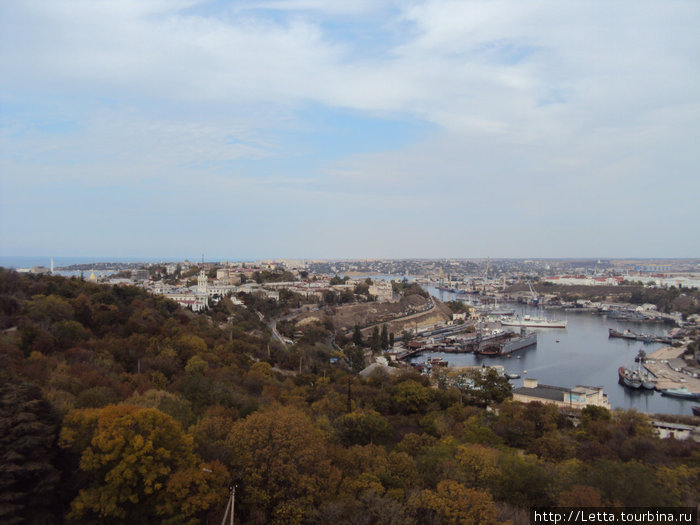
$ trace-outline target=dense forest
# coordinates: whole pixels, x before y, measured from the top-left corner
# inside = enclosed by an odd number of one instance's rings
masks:
[[[527,509],[532,506],[697,506],[700,481],[700,446],[696,443],[656,439],[646,416],[632,411],[584,410],[576,427],[552,405],[513,403],[506,385],[493,378],[476,391],[466,392],[408,370],[394,375],[378,374],[365,379],[354,373],[343,353],[329,346],[330,326],[314,324],[288,349],[274,341],[253,307],[238,307],[225,300],[207,314],[194,314],[161,297],[154,297],[135,287],[99,285],[61,277],[28,275],[0,269],[0,523],[220,523],[232,483],[237,486],[235,514],[237,523],[382,524],[454,524],[527,523]],[[343,341],[348,356],[358,356],[353,341]]]

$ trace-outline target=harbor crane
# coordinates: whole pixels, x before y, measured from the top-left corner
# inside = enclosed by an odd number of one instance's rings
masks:
[[[487,262],[484,279],[484,284],[483,291],[485,294],[488,281],[488,274],[490,266],[490,255],[487,260]]]
[[[530,280],[527,281],[527,282],[531,295],[531,302],[534,306],[539,304],[539,298],[535,291],[534,290]]]

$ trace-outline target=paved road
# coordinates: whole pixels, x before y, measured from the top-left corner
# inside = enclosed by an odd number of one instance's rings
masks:
[[[286,349],[288,345],[285,340],[277,330],[276,326],[279,321],[292,319],[298,315],[302,312],[305,311],[305,307],[301,307],[296,309],[285,315],[281,317],[277,318],[273,318],[266,322],[272,333],[273,337],[283,344]],[[260,318],[261,321],[263,321],[264,317],[260,312],[256,312]]]

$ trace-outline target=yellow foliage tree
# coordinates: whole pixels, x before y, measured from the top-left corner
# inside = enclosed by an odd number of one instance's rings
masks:
[[[496,510],[492,497],[489,492],[480,490],[467,488],[458,482],[451,480],[443,480],[437,486],[437,490],[423,490],[413,505],[417,507],[419,511],[427,512],[426,521],[448,525],[497,525]]]
[[[264,411],[254,413],[235,424],[227,440],[232,452],[234,468],[241,480],[241,507],[251,523],[300,523],[308,512],[322,501],[330,487],[337,485],[336,475],[327,458],[326,447],[321,434],[306,414],[292,407],[275,406]]]
[[[155,409],[123,405],[113,405],[100,409],[75,410],[66,416],[60,438],[59,445],[78,454],[80,458],[80,468],[87,476],[86,488],[82,489],[72,503],[71,519],[82,520],[91,518],[129,520],[135,522],[171,521],[180,523],[197,522],[199,516],[214,505],[225,506],[229,476],[224,467],[217,463],[203,464],[193,451],[193,440],[173,418]]]
[[[498,471],[498,466],[499,452],[495,449],[476,444],[465,444],[457,447],[456,459],[460,472],[468,486],[485,488],[496,475]]]

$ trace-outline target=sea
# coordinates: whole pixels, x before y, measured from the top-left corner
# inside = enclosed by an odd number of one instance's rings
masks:
[[[72,256],[55,256],[53,259],[54,269],[76,265],[88,265],[94,263],[155,263],[171,261],[180,261],[185,258],[174,258],[168,259],[152,257],[104,257],[96,256],[90,257],[84,256],[80,257]],[[4,256],[0,255],[0,267],[15,269],[28,269],[34,267],[42,267],[50,268],[52,256]],[[80,276],[81,270],[56,270],[55,274],[69,277],[74,276]],[[111,271],[100,271],[95,273],[98,277],[110,275],[117,272]],[[81,272],[85,274],[86,270]]]
[[[53,258],[55,267],[71,266],[72,265],[106,262],[110,263],[117,262],[129,263],[148,262],[156,263],[157,262],[184,260],[185,259],[168,259],[152,257],[107,257],[93,256],[89,257],[85,256],[80,257],[72,256],[54,256]],[[50,267],[52,256],[6,256],[0,255],[0,266],[13,269],[28,268],[39,266]]]

